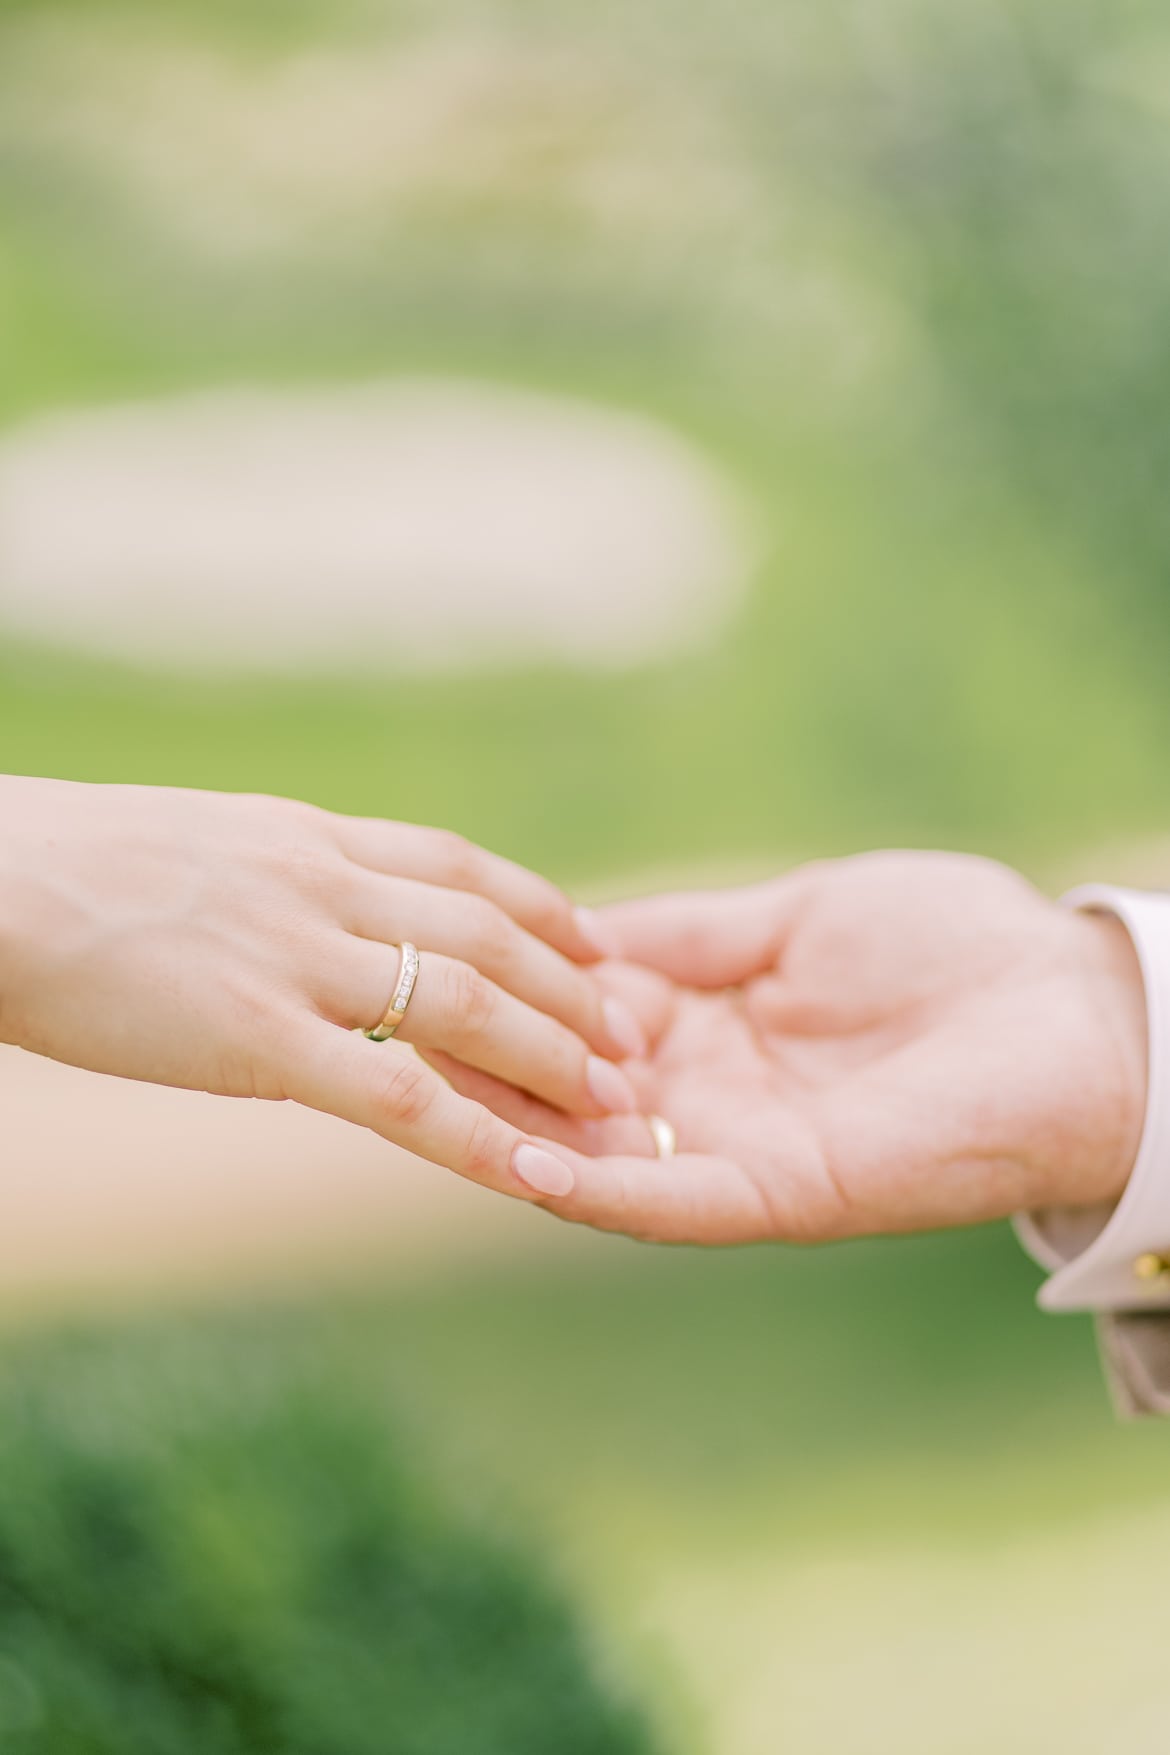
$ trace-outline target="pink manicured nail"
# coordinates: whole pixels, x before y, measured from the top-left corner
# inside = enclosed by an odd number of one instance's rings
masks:
[[[616,939],[591,909],[579,907],[574,911],[577,928],[583,938],[602,956],[608,958],[615,958],[621,956],[621,948]]]
[[[519,1179],[535,1192],[551,1196],[564,1196],[571,1192],[575,1184],[573,1172],[565,1162],[547,1151],[526,1143],[517,1147],[512,1158],[512,1168]]]
[[[646,1038],[635,1016],[623,1002],[613,997],[608,997],[603,1002],[603,1015],[608,1033],[617,1046],[630,1058],[644,1059],[648,1051]]]
[[[586,1079],[590,1093],[601,1108],[613,1114],[625,1114],[634,1113],[638,1107],[637,1097],[626,1075],[616,1066],[596,1056],[590,1056],[587,1062]]]

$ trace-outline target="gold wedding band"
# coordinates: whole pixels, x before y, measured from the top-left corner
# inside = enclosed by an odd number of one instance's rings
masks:
[[[363,1034],[371,1041],[383,1042],[393,1037],[405,1016],[415,988],[420,966],[419,952],[412,943],[404,941],[399,948],[400,961],[397,981],[388,1007],[380,1022],[373,1028],[364,1030]]]
[[[646,1118],[650,1129],[658,1159],[667,1159],[675,1156],[677,1147],[677,1136],[674,1127],[663,1117],[649,1114]]]

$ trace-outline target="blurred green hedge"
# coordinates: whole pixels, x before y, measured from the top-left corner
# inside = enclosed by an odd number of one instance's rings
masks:
[[[9,1341],[0,1360],[0,1749],[11,1755],[436,1755],[646,1755],[652,1744],[635,1715],[598,1686],[575,1618],[532,1568],[454,1510],[396,1452],[392,1417],[376,1386],[338,1373],[336,1355],[314,1347],[304,1325],[257,1317]]]

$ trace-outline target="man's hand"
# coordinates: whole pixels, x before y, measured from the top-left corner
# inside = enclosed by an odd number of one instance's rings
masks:
[[[773,1238],[806,1241],[979,1222],[1045,1203],[1094,1203],[1119,1195],[1137,1153],[1145,1102],[1145,1012],[1140,971],[1126,932],[1114,921],[1061,909],[1003,866],[960,855],[883,853],[805,868],[771,883],[736,891],[652,898],[607,910],[603,924],[634,968],[610,965],[611,988],[636,1010],[653,1046],[647,1067],[633,1069],[643,1108],[664,1114],[677,1128],[680,1156],[663,1162],[649,1157],[635,1119],[603,1123],[547,1122],[561,1142],[610,1157],[569,1156],[578,1180],[574,1194],[551,1205],[565,1217],[643,1236],[707,1243]],[[541,1117],[528,1111],[516,1120],[541,1133]]]

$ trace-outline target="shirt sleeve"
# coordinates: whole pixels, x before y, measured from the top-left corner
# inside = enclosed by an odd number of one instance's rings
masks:
[[[1144,981],[1148,1021],[1149,1073],[1146,1115],[1138,1154],[1126,1189],[1116,1204],[1087,1209],[1044,1208],[1016,1219],[1016,1231],[1024,1247],[1050,1275],[1037,1296],[1041,1307],[1053,1312],[1090,1310],[1098,1314],[1102,1354],[1118,1409],[1125,1414],[1170,1413],[1170,896],[1094,885],[1074,891],[1064,900],[1072,907],[1112,914],[1125,925],[1135,946]]]

